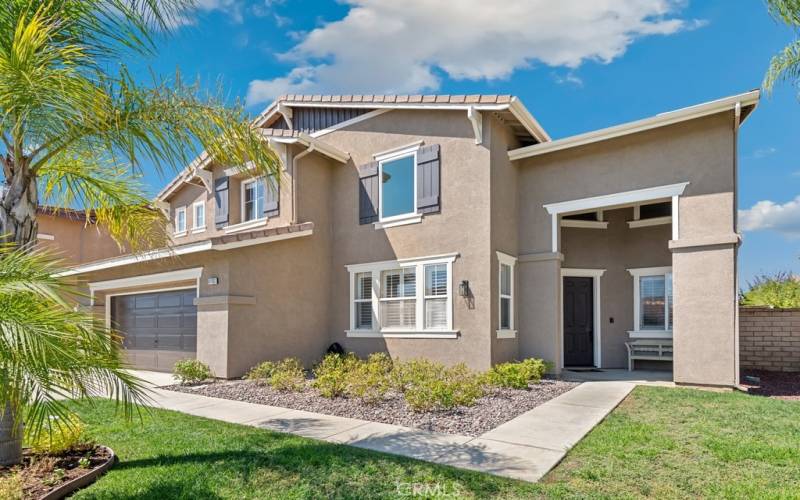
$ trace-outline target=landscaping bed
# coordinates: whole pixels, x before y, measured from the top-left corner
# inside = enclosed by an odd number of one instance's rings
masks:
[[[91,482],[94,478],[86,477],[101,472],[97,469],[106,469],[115,458],[113,452],[104,446],[84,445],[74,448],[58,456],[37,454],[25,449],[22,464],[11,467],[0,466],[0,496],[11,499],[16,498],[32,499],[51,498],[59,498]]]
[[[800,401],[800,373],[796,372],[778,372],[759,370],[745,370],[742,374],[742,385],[748,389],[748,393],[779,399],[788,400]],[[753,380],[752,377],[756,377],[758,381]]]
[[[426,411],[412,411],[399,392],[390,391],[378,403],[366,404],[359,399],[345,397],[323,398],[308,380],[304,389],[299,391],[280,391],[252,380],[218,381],[214,383],[196,386],[172,385],[164,389],[213,397],[295,409],[325,414],[385,423],[444,433],[478,436],[523,413],[573,388],[579,384],[551,379],[543,379],[537,384],[531,384],[530,389],[491,388],[471,406],[460,406],[455,408]]]

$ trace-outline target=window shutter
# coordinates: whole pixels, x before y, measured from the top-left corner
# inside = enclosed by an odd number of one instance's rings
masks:
[[[215,179],[214,184],[215,210],[215,225],[226,225],[229,221],[229,177],[223,177]]]
[[[440,147],[437,143],[420,148],[417,153],[417,208],[419,213],[431,213],[440,211]]]
[[[267,217],[273,217],[279,215],[279,207],[280,187],[274,175],[267,177],[265,184],[264,201],[263,213],[262,216]]]
[[[374,161],[358,167],[359,175],[359,224],[368,224],[378,221],[379,217],[378,207],[379,189],[378,162]]]

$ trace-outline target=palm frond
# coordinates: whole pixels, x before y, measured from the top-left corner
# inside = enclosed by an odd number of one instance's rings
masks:
[[[783,49],[781,52],[773,57],[762,85],[767,92],[771,92],[776,84],[783,81],[796,82],[800,79],[800,40],[796,40]]]
[[[773,18],[790,26],[800,27],[800,0],[766,0],[768,11]]]

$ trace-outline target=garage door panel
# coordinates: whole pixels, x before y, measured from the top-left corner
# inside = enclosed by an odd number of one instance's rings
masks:
[[[138,294],[112,297],[112,320],[123,335],[123,345],[128,352],[128,359],[137,367],[149,369],[170,369],[176,359],[194,357],[196,349],[196,334],[197,316],[196,307],[193,302],[196,295],[196,290],[184,290]]]

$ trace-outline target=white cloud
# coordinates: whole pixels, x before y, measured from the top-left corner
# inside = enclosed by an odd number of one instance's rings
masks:
[[[180,28],[181,26],[194,25],[197,21],[194,15],[197,11],[204,12],[220,11],[228,15],[232,21],[238,24],[242,23],[244,19],[243,13],[244,3],[242,0],[196,0],[192,8],[184,12],[173,17],[170,21],[171,28]]]
[[[487,80],[508,78],[515,70],[537,64],[575,69],[587,60],[608,63],[621,56],[637,38],[650,35],[665,35],[699,27],[702,23],[675,17],[687,0],[560,0],[555,8],[551,0],[507,0],[501,5],[483,0],[406,0],[344,0],[351,7],[343,19],[326,23],[307,33],[281,58],[295,63],[296,67],[286,75],[274,79],[252,81],[248,95],[248,104],[263,103],[282,93],[314,92],[319,93],[406,93],[438,90],[443,73],[452,79]]]
[[[767,147],[756,149],[748,158],[757,159],[762,159],[772,155],[777,152],[777,148],[769,146],[771,147]]]
[[[570,71],[565,74],[561,75],[557,73],[553,73],[553,77],[556,83],[563,85],[571,85],[575,87],[583,87],[584,83],[582,79],[573,72]]]
[[[745,231],[770,230],[776,231],[790,237],[800,237],[800,195],[790,201],[781,204],[768,200],[759,201],[749,209],[739,211],[739,224],[741,229]]]

